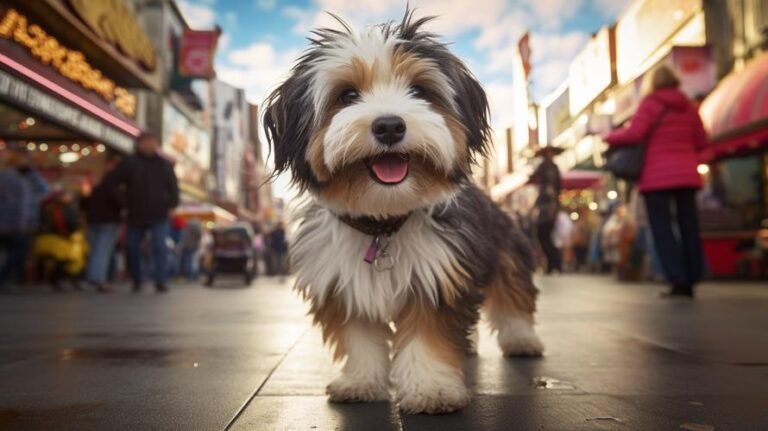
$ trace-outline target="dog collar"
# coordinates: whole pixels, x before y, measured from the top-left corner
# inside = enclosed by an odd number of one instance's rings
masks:
[[[347,215],[337,216],[341,221],[356,230],[367,235],[373,236],[373,239],[366,251],[363,260],[368,264],[373,264],[377,271],[385,271],[393,268],[395,263],[394,258],[388,253],[389,241],[390,236],[398,231],[402,227],[409,217],[410,213],[400,216],[381,219],[366,216],[358,217],[352,217]]]

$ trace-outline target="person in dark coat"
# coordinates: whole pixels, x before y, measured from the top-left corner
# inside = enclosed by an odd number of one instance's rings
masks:
[[[153,274],[156,290],[161,293],[168,291],[166,283],[168,275],[168,249],[166,241],[170,233],[170,214],[179,203],[179,192],[177,180],[171,162],[159,155],[159,144],[157,138],[150,134],[144,134],[138,140],[135,153],[123,160],[116,170],[117,180],[125,189],[127,234],[126,241],[126,252],[128,268],[133,284],[133,291],[139,291],[142,286],[141,243],[149,233],[151,237],[151,250]]]
[[[644,199],[654,243],[667,279],[672,286],[667,296],[693,297],[695,284],[702,278],[704,266],[695,196],[697,190],[702,187],[702,181],[697,171],[699,160],[698,153],[706,146],[707,136],[696,108],[678,88],[680,83],[672,70],[666,66],[661,66],[652,73],[650,82],[652,91],[642,100],[628,127],[614,131],[603,137],[610,146],[617,146],[635,144],[645,141],[646,151],[638,187]]]
[[[88,224],[87,231],[87,238],[90,249],[85,274],[86,281],[90,283],[101,293],[109,292],[108,273],[111,260],[115,247],[122,217],[123,196],[118,177],[115,169],[120,160],[118,156],[114,155],[108,158],[106,165],[106,170],[100,182],[85,201],[86,219]]]
[[[554,157],[563,151],[559,147],[545,146],[537,151],[536,155],[544,158],[530,178],[530,182],[538,186],[539,192],[534,207],[536,214],[535,220],[536,224],[536,235],[547,262],[545,271],[548,275],[554,271],[562,272],[561,252],[555,245],[552,237],[559,208],[559,197],[561,189],[561,175],[558,167],[554,162]]]
[[[273,255],[275,272],[279,275],[284,275],[286,272],[286,258],[288,245],[287,244],[285,231],[282,222],[278,222],[270,234],[270,239],[269,243]]]

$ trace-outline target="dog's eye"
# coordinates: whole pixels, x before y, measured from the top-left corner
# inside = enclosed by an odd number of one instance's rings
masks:
[[[422,99],[426,99],[427,97],[427,93],[426,91],[423,87],[416,85],[412,86],[411,86],[409,91],[412,96],[416,98]]]
[[[354,89],[347,89],[342,92],[339,97],[339,102],[343,105],[350,105],[356,102],[360,97],[360,95],[358,91]]]

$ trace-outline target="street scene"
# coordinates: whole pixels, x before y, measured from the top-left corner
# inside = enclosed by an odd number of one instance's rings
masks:
[[[768,3],[764,0],[629,0],[465,1],[411,0],[1,0],[0,5],[0,430],[625,430],[768,431]]]

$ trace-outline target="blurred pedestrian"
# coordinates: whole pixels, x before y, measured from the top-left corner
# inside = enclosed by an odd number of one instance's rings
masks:
[[[549,274],[555,271],[562,272],[562,264],[559,251],[553,242],[553,233],[559,208],[559,197],[561,189],[561,175],[558,167],[554,162],[554,157],[562,152],[561,148],[546,146],[536,151],[536,156],[544,158],[530,178],[529,182],[537,185],[539,190],[537,198],[534,204],[534,209],[536,213],[536,228],[538,241],[547,260],[545,273]]]
[[[557,214],[553,236],[553,241],[559,252],[559,260],[564,269],[569,270],[573,267],[573,246],[574,224],[567,213],[561,209]]]
[[[141,256],[141,244],[148,233],[151,238],[151,252],[153,275],[156,291],[162,293],[167,291],[168,263],[168,248],[166,241],[170,232],[169,220],[172,210],[179,204],[179,193],[177,179],[171,163],[159,154],[159,144],[157,138],[150,134],[143,134],[137,141],[136,152],[123,160],[116,170],[119,183],[125,187],[127,233],[126,250],[128,268],[135,292],[141,290],[143,282]]]
[[[110,291],[110,286],[108,282],[108,272],[115,251],[115,247],[122,217],[123,196],[115,168],[120,162],[119,156],[112,154],[107,158],[104,175],[84,203],[86,212],[87,228],[87,236],[89,247],[89,254],[85,277],[86,281],[92,284],[98,292],[105,293]]]
[[[638,187],[645,201],[650,226],[654,241],[667,280],[672,286],[666,296],[694,297],[694,285],[702,279],[704,266],[699,233],[699,225],[695,198],[696,190],[701,188],[702,182],[697,170],[699,151],[703,149],[707,141],[706,133],[695,107],[679,89],[680,81],[668,66],[662,64],[649,75],[648,87],[650,91],[643,99],[629,126],[604,136],[604,140],[613,146],[628,145],[641,143],[646,146],[645,157]]]
[[[255,222],[253,225],[254,236],[253,237],[253,247],[255,258],[254,273],[254,277],[258,276],[260,263],[265,260],[265,250],[266,244],[263,231],[261,225]]]
[[[285,231],[282,222],[278,222],[271,232],[269,244],[272,252],[272,256],[274,260],[274,269],[276,274],[283,275],[286,273],[286,265],[287,245]]]
[[[0,171],[0,253],[6,256],[0,264],[0,287],[22,281],[27,259],[30,252],[34,233],[38,227],[41,202],[48,191],[48,184],[39,172],[33,168],[29,156],[14,150],[9,158],[16,165]]]
[[[80,210],[80,204],[72,193],[62,190],[57,190],[49,194],[43,202],[41,210],[41,220],[39,232],[34,242],[33,251],[35,258],[50,282],[53,289],[60,292],[63,288],[63,282],[68,281],[77,290],[81,289],[80,280],[86,264],[87,250],[88,245],[84,235]]]
[[[182,276],[191,281],[197,280],[198,270],[199,251],[202,243],[203,229],[202,223],[196,219],[189,219],[182,230],[179,241],[180,271]]]

